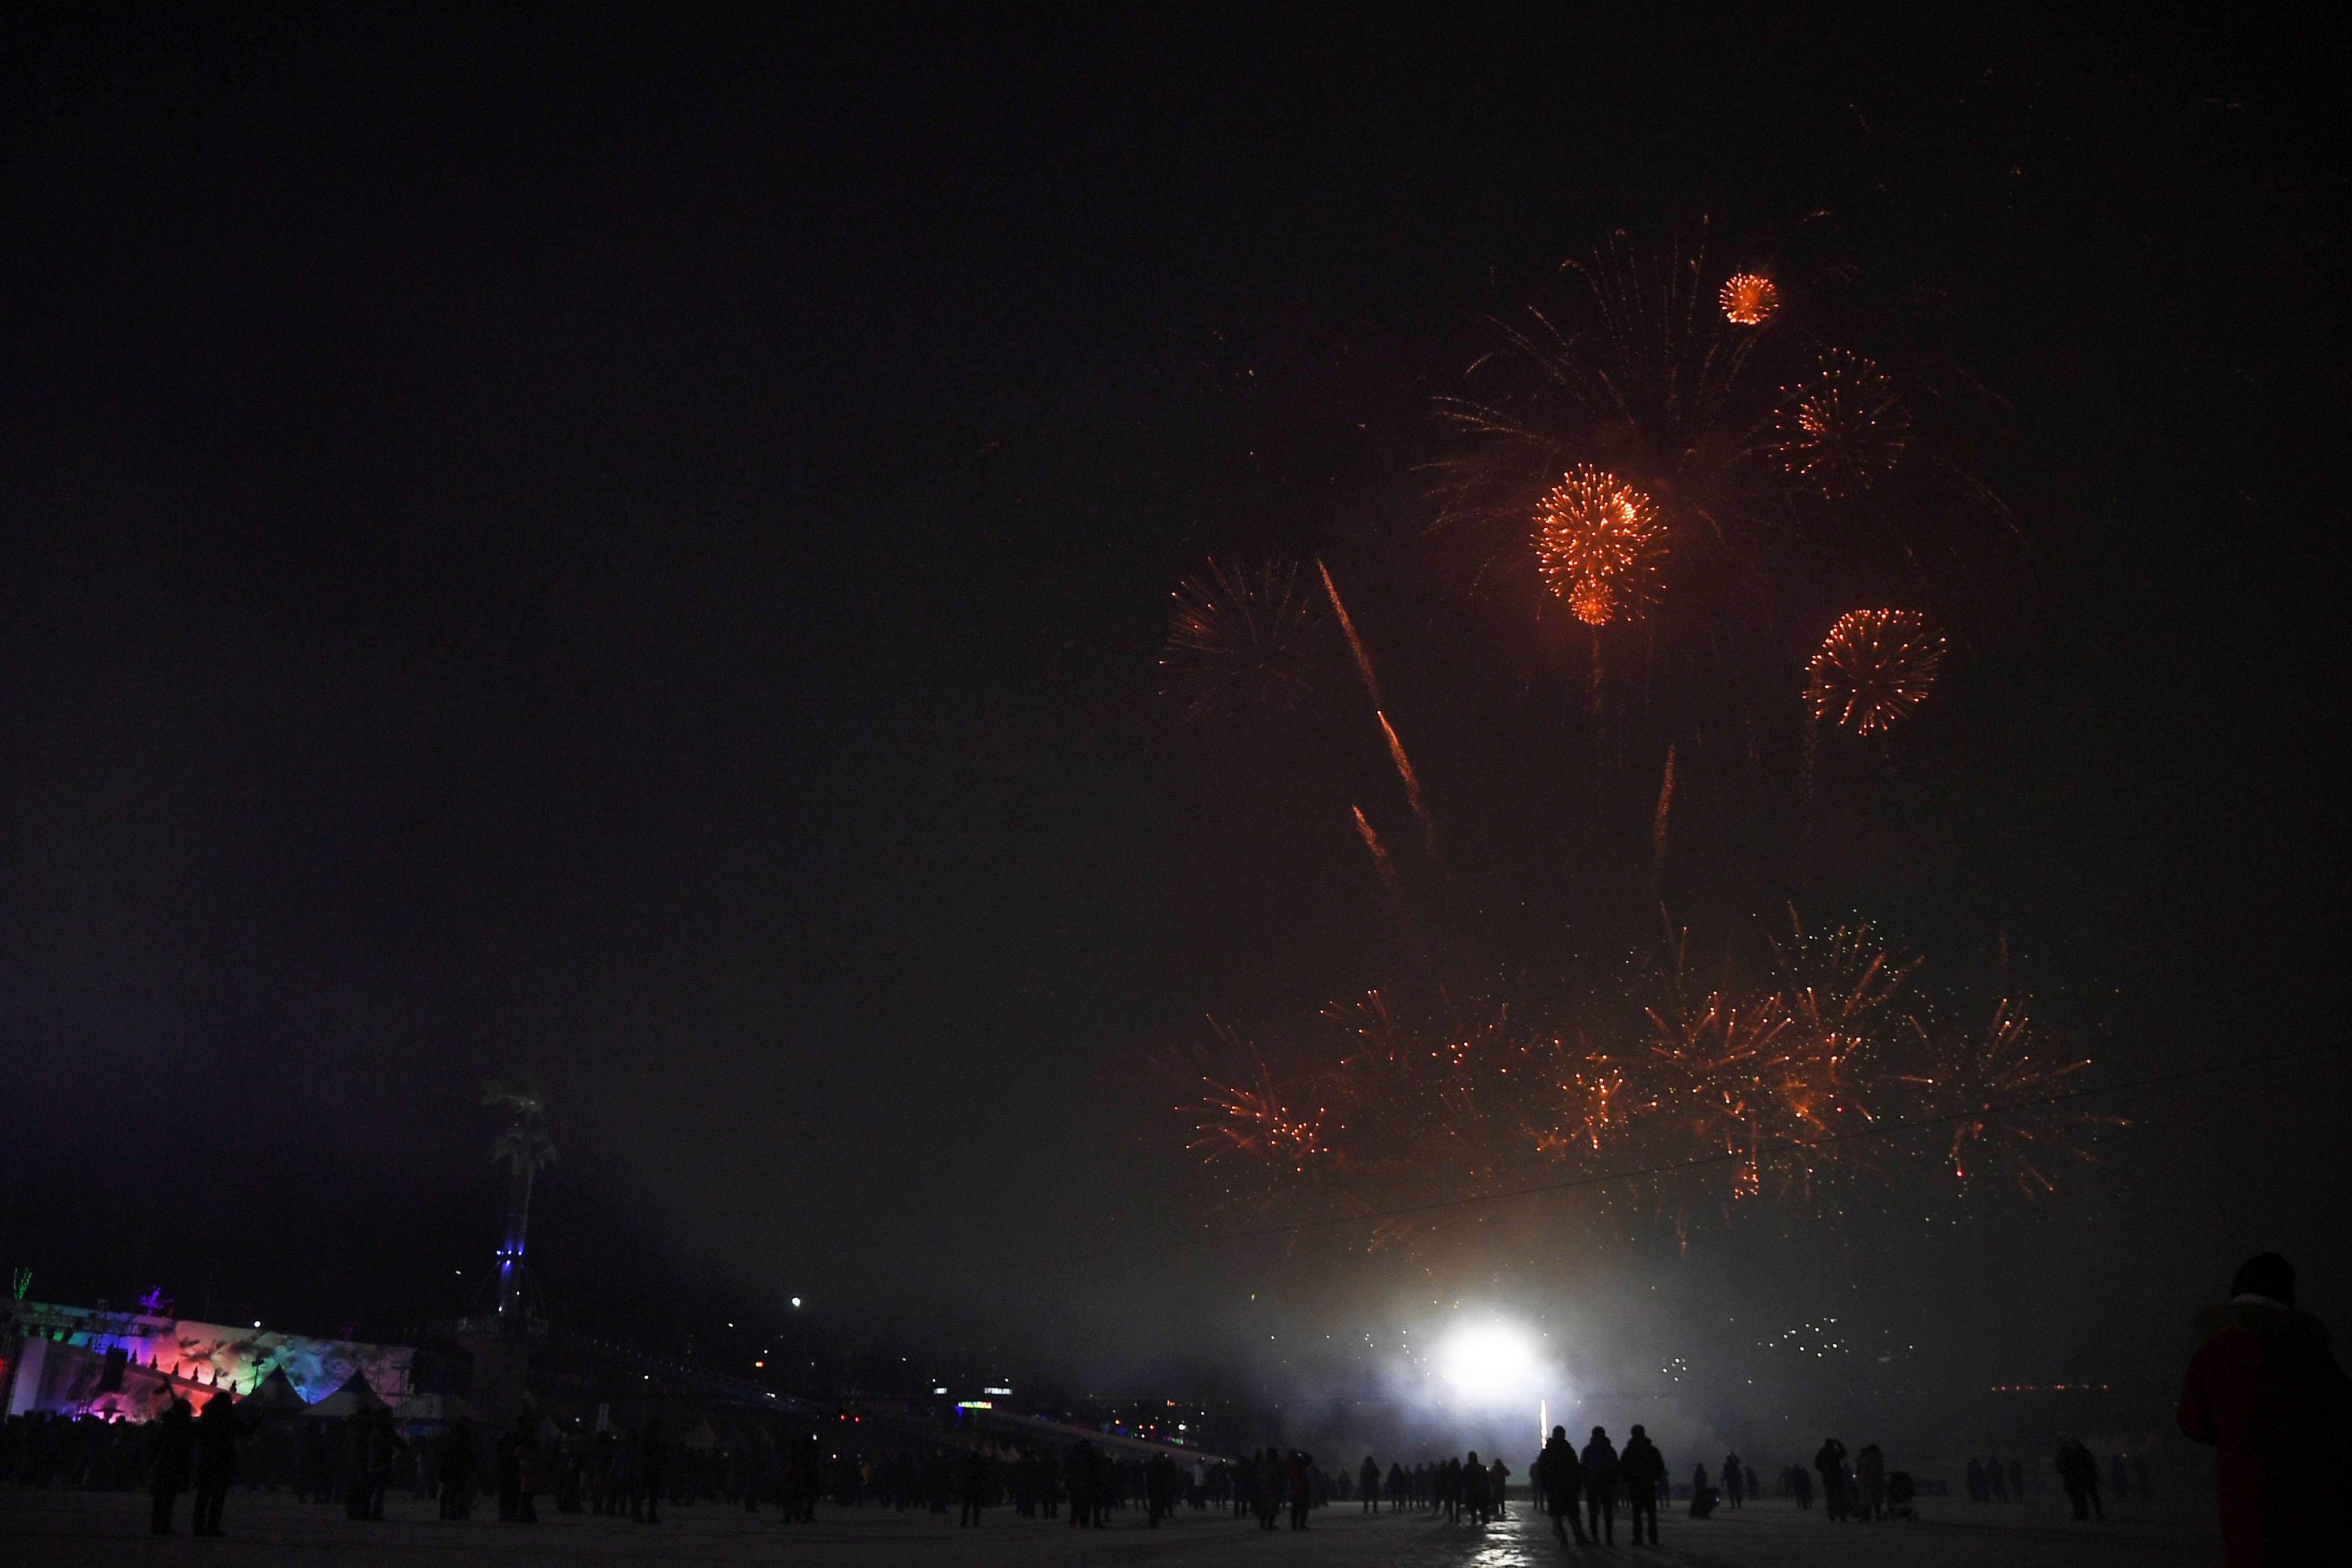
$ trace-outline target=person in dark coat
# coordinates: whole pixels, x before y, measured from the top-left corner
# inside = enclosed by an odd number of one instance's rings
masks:
[[[1094,1449],[1087,1440],[1081,1438],[1070,1450],[1065,1462],[1065,1480],[1069,1498],[1069,1521],[1071,1528],[1087,1529],[1092,1522],[1095,1489]]]
[[[666,1482],[667,1451],[659,1418],[648,1417],[641,1428],[639,1435],[638,1473],[645,1494],[645,1510],[642,1523],[654,1524],[661,1523],[658,1510]]]
[[[1294,1449],[1287,1456],[1285,1466],[1289,1508],[1289,1527],[1293,1531],[1308,1530],[1308,1515],[1312,1501],[1312,1457],[1304,1451]]]
[[[993,1464],[985,1453],[974,1448],[964,1455],[961,1468],[961,1506],[960,1526],[979,1527],[989,1489],[993,1481]]]
[[[2104,1510],[2100,1503],[2098,1489],[2098,1466],[2095,1458],[2080,1440],[2070,1436],[2063,1441],[2055,1456],[2054,1466],[2062,1483],[2062,1487],[2073,1506],[2075,1521],[2089,1521],[2095,1512],[2098,1519],[2104,1521]]]
[[[1741,1508],[1745,1490],[1742,1462],[1735,1453],[1726,1457],[1720,1474],[1720,1483],[1724,1500],[1728,1508],[1736,1510]]]
[[[1619,1477],[1619,1458],[1603,1427],[1595,1426],[1581,1456],[1589,1528],[1593,1543],[1613,1545],[1613,1520]]]
[[[2294,1308],[2294,1270],[2283,1256],[2265,1252],[2239,1267],[2227,1300],[2203,1310],[2196,1321],[2197,1346],[2184,1376],[2177,1414],[2178,1427],[2189,1440],[2213,1447],[2225,1568],[2269,1568],[2274,1564],[2325,1564],[2336,1568],[2352,1561],[2352,1519],[2347,1519],[2344,1478],[2352,1452],[2352,1382],[2331,1352],[2328,1331],[2316,1318]]]
[[[218,1537],[224,1534],[220,1521],[227,1492],[234,1477],[238,1446],[246,1434],[226,1394],[215,1393],[194,1425],[194,1480],[192,1526],[195,1535]]]
[[[1847,1518],[1848,1505],[1845,1462],[1848,1450],[1841,1441],[1832,1436],[1826,1440],[1815,1456],[1814,1468],[1821,1478],[1824,1507],[1828,1519],[1833,1522]]]
[[[1157,1528],[1164,1518],[1171,1515],[1177,1497],[1179,1478],[1174,1460],[1163,1453],[1153,1456],[1145,1468],[1145,1489],[1149,1527]]]
[[[377,1409],[368,1433],[367,1500],[365,1517],[372,1521],[384,1521],[384,1502],[390,1478],[400,1450],[406,1446],[397,1432],[395,1419],[388,1407]]]
[[[1368,1453],[1360,1469],[1358,1479],[1361,1512],[1376,1515],[1379,1511],[1381,1472],[1375,1459]]]
[[[438,1517],[446,1521],[462,1521],[469,1519],[477,1484],[478,1465],[478,1436],[471,1417],[460,1416],[443,1437],[440,1467],[441,1481]]]
[[[1461,1470],[1462,1501],[1463,1510],[1473,1521],[1482,1526],[1491,1518],[1491,1504],[1489,1497],[1490,1476],[1475,1451],[1471,1451]]]
[[[1564,1426],[1555,1426],[1537,1463],[1546,1510],[1550,1513],[1554,1536],[1565,1548],[1572,1530],[1577,1545],[1590,1544],[1578,1513],[1584,1483],[1581,1463],[1573,1446],[1567,1440]]]
[[[194,1447],[194,1418],[186,1402],[175,1396],[157,1422],[153,1462],[151,1471],[151,1532],[160,1534],[175,1533],[172,1520],[178,1494],[189,1487]]]
[[[514,1423],[501,1441],[499,1454],[500,1520],[509,1522],[537,1522],[535,1503],[538,1445],[531,1412],[527,1408],[518,1413]]]
[[[1664,1458],[1646,1435],[1643,1426],[1635,1425],[1619,1463],[1619,1475],[1628,1488],[1633,1524],[1633,1545],[1643,1544],[1645,1519],[1649,1544],[1657,1545],[1657,1492],[1667,1472]]]

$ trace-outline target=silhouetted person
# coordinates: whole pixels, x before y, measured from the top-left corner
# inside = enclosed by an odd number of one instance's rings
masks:
[[[1589,1542],[1578,1512],[1584,1482],[1581,1462],[1573,1446],[1567,1440],[1564,1426],[1555,1426],[1537,1463],[1545,1506],[1551,1518],[1554,1537],[1565,1547],[1571,1531],[1579,1546]]]
[[[1986,1502],[1990,1495],[1990,1484],[1985,1467],[1979,1460],[1972,1457],[1968,1459],[1965,1468],[1965,1484],[1971,1501],[1979,1504]]]
[[[1593,1543],[1613,1545],[1613,1522],[1617,1488],[1619,1483],[1619,1458],[1603,1427],[1596,1426],[1581,1454],[1588,1525]]]
[[[1475,1522],[1482,1526],[1487,1522],[1491,1512],[1491,1503],[1489,1496],[1490,1474],[1472,1450],[1463,1465],[1461,1475],[1463,1510]]]
[[[1841,1441],[1832,1436],[1826,1440],[1815,1456],[1814,1468],[1821,1478],[1824,1508],[1827,1518],[1833,1522],[1847,1518],[1848,1507],[1844,1462],[1847,1451]]]
[[[2063,1441],[2057,1452],[2053,1467],[2059,1475],[2063,1489],[2072,1504],[2075,1521],[2088,1521],[2095,1513],[2102,1521],[2105,1515],[2098,1493],[2098,1468],[2095,1458],[2080,1440],[2070,1436]]]
[[[221,1517],[228,1489],[234,1477],[237,1449],[245,1433],[226,1393],[215,1393],[194,1425],[193,1533],[201,1536],[222,1536]]]
[[[1866,1444],[1854,1458],[1854,1486],[1857,1510],[1864,1520],[1878,1520],[1882,1514],[1885,1494],[1884,1456],[1876,1444]]]
[[[186,1402],[175,1396],[155,1425],[154,1451],[150,1475],[152,1498],[151,1531],[159,1534],[175,1533],[172,1520],[178,1495],[189,1486],[194,1448],[194,1418]]]
[[[1175,1462],[1165,1453],[1154,1456],[1145,1468],[1145,1486],[1149,1526],[1156,1529],[1163,1518],[1171,1515],[1177,1496],[1179,1478]]]
[[[2022,1464],[2021,1459],[2013,1456],[2006,1465],[2010,1496],[2021,1502],[2026,1495]],[[1994,1462],[1997,1476],[2000,1467],[2000,1462],[1997,1458]],[[1999,1483],[1997,1479],[1995,1484],[1998,1489]]]
[[[667,1457],[659,1418],[648,1417],[639,1430],[637,1472],[645,1495],[643,1523],[656,1524],[660,1522],[658,1510],[665,1486]]]
[[[2110,1494],[2122,1500],[2131,1495],[2127,1461],[2123,1454],[2115,1454],[2111,1458],[2108,1469],[2108,1488]]]
[[[1288,1456],[1286,1467],[1290,1511],[1290,1529],[1302,1531],[1308,1528],[1307,1518],[1312,1500],[1310,1472],[1312,1462],[1311,1456],[1302,1450],[1293,1450]]]
[[[1369,1514],[1378,1514],[1381,1473],[1376,1460],[1368,1453],[1359,1470],[1358,1481],[1361,1505],[1359,1511]]]
[[[1071,1528],[1082,1529],[1090,1526],[1094,1492],[1094,1449],[1089,1442],[1082,1438],[1071,1448],[1065,1460],[1065,1481],[1070,1506],[1069,1519]]]
[[[499,1518],[504,1522],[536,1522],[534,1464],[538,1444],[530,1411],[527,1408],[520,1412],[501,1441],[499,1450]]]
[[[2226,1568],[2267,1568],[2273,1564],[2326,1563],[2332,1568],[2352,1559],[2352,1522],[2346,1516],[2344,1468],[2352,1457],[2352,1383],[2330,1352],[2328,1331],[2317,1319],[2294,1308],[2294,1270],[2282,1256],[2268,1252],[2242,1264],[2231,1282],[2230,1300],[2200,1311],[2196,1322],[2197,1345],[2185,1375],[2176,1419],[2184,1436],[2216,1448],[2216,1477]]]
[[[383,1521],[385,1495],[398,1451],[404,1446],[396,1430],[394,1418],[389,1407],[376,1409],[368,1431],[367,1494],[364,1517],[372,1521]]]
[[[992,1479],[992,1466],[987,1455],[975,1448],[966,1453],[962,1460],[961,1476],[961,1505],[960,1526],[979,1527],[988,1489]]]
[[[442,1439],[441,1484],[438,1515],[441,1520],[462,1521],[470,1518],[479,1464],[478,1429],[470,1417],[460,1415]]]
[[[1691,1517],[1702,1520],[1709,1518],[1722,1499],[1722,1492],[1711,1484],[1705,1466],[1701,1464],[1694,1467],[1689,1510]]]
[[[1731,1510],[1740,1510],[1747,1488],[1744,1482],[1742,1462],[1736,1454],[1727,1455],[1720,1472],[1721,1487],[1726,1502]]]
[[[1657,1545],[1657,1492],[1667,1473],[1664,1457],[1648,1437],[1643,1425],[1633,1426],[1629,1441],[1619,1461],[1619,1474],[1628,1489],[1633,1527],[1633,1545],[1643,1544],[1645,1520],[1649,1544]]]

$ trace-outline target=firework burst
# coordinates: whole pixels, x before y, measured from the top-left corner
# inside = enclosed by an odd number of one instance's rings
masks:
[[[1622,615],[1631,617],[1652,596],[1660,542],[1658,509],[1650,496],[1591,465],[1580,464],[1565,474],[1542,500],[1533,521],[1533,542],[1543,580],[1583,623],[1598,628]]]
[[[1629,1226],[1667,1216],[1683,1236],[1710,1210],[1728,1220],[1753,1207],[1832,1219],[1942,1193],[2049,1192],[2055,1158],[2080,1156],[2079,1129],[2105,1120],[2042,1102],[2087,1062],[2039,1045],[2019,1004],[2002,1003],[1985,1032],[1952,1034],[1910,984],[1919,966],[1859,923],[1812,933],[1792,921],[1791,932],[1771,944],[1769,971],[1745,984],[1728,967],[1705,980],[1693,965],[1686,933],[1633,969],[1560,1002],[1438,991],[1418,1007],[1382,989],[1329,1005],[1293,1037],[1288,1071],[1278,1074],[1234,1031],[1214,1029],[1215,1063],[1187,1066],[1198,1089],[1191,1145],[1224,1170],[1252,1169],[1256,1211],[1367,1215],[1566,1180],[1591,1183],[1604,1212]],[[1380,1231],[1382,1245],[1412,1233],[1406,1222]],[[1902,1131],[1913,1121],[1934,1129],[1926,1138]]]
[[[1881,609],[1849,612],[1838,620],[1807,665],[1807,702],[1813,721],[1828,720],[1864,735],[1886,731],[1925,701],[1936,682],[1947,646],[1945,638],[1916,611]]]
[[[1923,1070],[1904,1079],[1921,1092],[1921,1111],[1949,1121],[1949,1132],[1939,1146],[1942,1167],[1961,1189],[1990,1184],[2013,1187],[2028,1197],[2042,1197],[2056,1190],[2048,1168],[2060,1159],[2085,1162],[2094,1159],[2084,1142],[2095,1127],[2125,1125],[2122,1119],[2073,1110],[2059,1100],[2069,1080],[2093,1065],[2087,1059],[2042,1043],[2023,1005],[2004,998],[1983,1030],[1946,1035],[1922,1017],[1907,1019],[1926,1063]]]
[[[1861,493],[1898,464],[1912,437],[1912,419],[1892,382],[1871,359],[1842,350],[1831,350],[1821,356],[1812,377],[1785,394],[1776,419],[1778,448],[1784,470],[1795,483],[1833,501]]]
[[[1779,310],[1779,291],[1770,279],[1740,272],[1728,279],[1718,292],[1718,302],[1726,320],[1736,326],[1760,327]]]
[[[1297,566],[1269,560],[1251,565],[1235,565],[1211,558],[1200,574],[1185,579],[1173,592],[1174,611],[1160,663],[1165,690],[1182,703],[1184,716],[1192,721],[1229,720],[1257,714],[1277,715],[1292,711],[1311,693],[1312,639],[1318,612],[1313,595],[1302,587]]]

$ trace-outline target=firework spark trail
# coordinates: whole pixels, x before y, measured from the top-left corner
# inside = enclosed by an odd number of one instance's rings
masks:
[[[1399,736],[1383,711],[1376,710],[1375,715],[1386,738],[1392,760],[1405,789],[1409,805],[1423,834],[1425,848],[1432,860],[1444,869],[1434,821],[1426,805],[1417,775]]]
[[[1675,787],[1675,745],[1670,742],[1654,813],[1653,827],[1653,863],[1652,880],[1654,893],[1662,876],[1667,851],[1670,815]]]
[[[1372,858],[1375,869],[1384,888],[1392,898],[1402,893],[1399,879],[1390,855],[1360,807],[1350,805],[1355,826]]]
[[[1383,710],[1385,706],[1370,660],[1325,563],[1318,557],[1317,563],[1328,597],[1350,649],[1370,700],[1376,710]]]

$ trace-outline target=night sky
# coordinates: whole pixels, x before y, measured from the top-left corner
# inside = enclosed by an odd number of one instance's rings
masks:
[[[1583,822],[1546,799],[1558,678],[1430,525],[1434,407],[1515,311],[1610,234],[1706,233],[1727,265],[1831,233],[1885,331],[1971,388],[1975,467],[2007,519],[1940,589],[1957,654],[1903,748],[1833,804],[1808,901],[1866,911],[1965,976],[2008,950],[2079,1030],[2105,1082],[2341,1042],[2345,244],[2337,41],[2261,18],[2064,31],[2008,16],[1826,24],[1754,8],[1701,16],[1155,21],[1024,13],[239,8],[13,13],[0,37],[0,1262],[32,1266],[40,1300],[174,1293],[183,1307],[382,1331],[483,1304],[500,1206],[481,1079],[539,1085],[561,1150],[533,1228],[548,1309],[659,1346],[804,1292],[842,1340],[1097,1385],[1254,1364],[1267,1344],[1391,1321],[1404,1265],[1265,1245],[1097,1256],[1199,1233],[1210,1214],[1155,1058],[1217,1016],[1299,1007],[1359,986],[1381,923],[1349,803],[1410,834],[1383,757],[1336,700],[1286,731],[1187,727],[1159,689],[1171,588],[1213,551],[1322,555],[1346,584],[1456,859],[1450,921],[1524,963],[1545,950]],[[1803,1316],[1862,1297],[1874,1328],[1948,1352],[1948,1379],[2141,1379],[2160,1409],[2194,1309],[2250,1251],[2288,1250],[2316,1310],[2345,1322],[2344,1065],[2330,1058],[2116,1098],[2137,1124],[2053,1198],[1887,1247],[1815,1235],[1594,1248],[1581,1276],[1510,1275],[1514,1301],[1590,1287],[1599,1345],[1687,1338],[1725,1301]],[[1699,807],[1670,896],[1716,921],[1776,919],[1788,898],[1729,816]],[[1431,1298],[1500,1279],[1471,1249]]]

